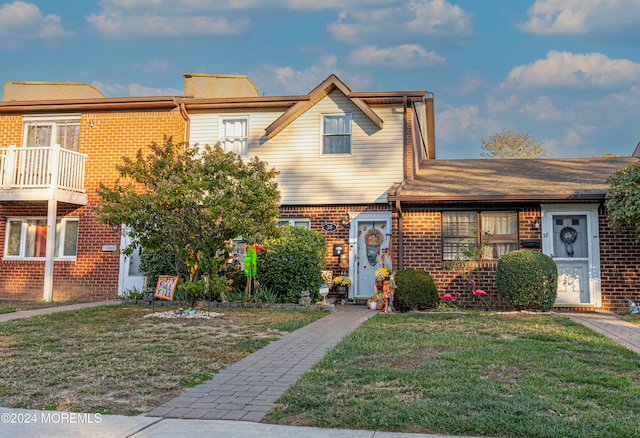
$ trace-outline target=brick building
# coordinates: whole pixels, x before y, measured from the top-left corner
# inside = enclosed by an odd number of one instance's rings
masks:
[[[101,181],[108,184],[117,176],[115,166],[124,154],[131,156],[139,149],[168,135],[197,145],[219,143],[226,149],[247,158],[257,156],[279,171],[277,182],[281,193],[280,224],[308,227],[323,233],[327,239],[328,268],[339,275],[341,254],[346,258],[346,273],[353,281],[348,298],[362,301],[373,293],[373,273],[382,263],[379,253],[389,253],[394,269],[425,269],[433,275],[440,293],[461,291],[463,304],[473,305],[466,285],[443,265],[469,243],[484,244],[483,262],[472,263],[472,275],[495,299],[494,272],[499,256],[523,247],[553,255],[560,269],[558,308],[625,310],[627,297],[638,299],[640,247],[627,236],[616,232],[608,225],[603,207],[607,176],[637,158],[530,160],[436,160],[433,96],[425,91],[355,92],[333,74],[307,94],[299,96],[262,96],[246,76],[186,74],[184,96],[121,98],[106,98],[86,84],[5,83],[5,100],[0,103],[0,147],[2,186],[0,190],[0,242],[0,298],[71,300],[95,300],[112,298],[127,288],[142,286],[137,254],[125,258],[118,250],[127,243],[127,235],[98,223],[93,209],[99,201],[96,191]]]

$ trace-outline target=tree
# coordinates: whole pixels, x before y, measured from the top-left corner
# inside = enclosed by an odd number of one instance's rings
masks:
[[[635,162],[629,164],[612,174],[607,181],[610,187],[606,195],[605,205],[607,210],[608,219],[616,226],[629,228],[634,236],[636,242],[640,243],[640,162]]]
[[[163,145],[154,143],[149,146],[151,153],[145,156],[141,148],[135,158],[123,157],[123,164],[117,166],[120,177],[111,188],[101,183],[98,192],[103,200],[97,211],[100,221],[109,224],[124,224],[128,227],[133,243],[123,251],[130,254],[137,246],[153,250],[168,249],[173,255],[172,265],[186,294],[203,295],[206,288],[205,273],[213,280],[228,258],[228,243],[239,236],[250,242],[260,241],[275,232],[278,212],[278,198],[277,185],[273,179],[277,173],[255,157],[247,162],[233,153],[224,153],[218,144],[214,147],[182,144],[174,144],[171,138],[166,138]]]
[[[528,134],[518,133],[503,128],[502,132],[493,134],[487,139],[481,139],[483,152],[481,153],[481,157],[488,158],[518,159],[531,158],[545,158],[549,156],[548,152],[544,147],[544,143],[538,141]]]

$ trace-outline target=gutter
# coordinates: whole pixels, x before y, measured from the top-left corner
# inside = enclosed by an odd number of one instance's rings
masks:
[[[189,145],[190,135],[190,118],[185,106],[184,102],[178,103],[176,100],[176,104],[179,108],[180,112],[185,122],[184,142]]]

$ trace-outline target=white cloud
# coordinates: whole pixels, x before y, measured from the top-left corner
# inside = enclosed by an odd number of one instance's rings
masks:
[[[0,5],[0,38],[11,40],[25,39],[52,38],[68,36],[74,34],[63,28],[60,16],[51,14],[44,15],[36,5],[22,1],[16,1]]]
[[[582,35],[592,33],[618,33],[627,29],[635,29],[640,19],[640,3],[636,0],[536,0],[528,11],[528,20],[519,24],[519,28],[525,31],[538,34],[571,34]]]
[[[121,85],[119,84],[106,84],[100,81],[96,81],[91,84],[98,89],[107,97],[122,97],[145,96],[182,96],[184,91],[170,88],[158,88],[148,87],[138,84]]]
[[[175,36],[239,35],[249,26],[249,19],[230,20],[224,17],[188,16],[181,16],[139,15],[126,15],[119,13],[103,13],[92,14],[85,18],[90,25],[94,26],[97,31],[105,36],[112,38],[122,38],[137,35],[153,37]]]
[[[270,95],[281,95],[304,94],[308,93],[331,74],[335,74],[351,88],[355,90],[365,90],[371,85],[371,80],[369,76],[365,74],[353,74],[339,68],[337,58],[333,54],[320,59],[317,65],[313,65],[301,70],[297,70],[292,67],[286,66],[277,67],[267,65],[259,66],[248,74],[257,85],[259,90],[263,90]]]
[[[445,37],[470,35],[472,31],[472,15],[461,8],[444,0],[411,0],[398,7],[392,7],[379,9],[343,11],[339,16],[338,21],[329,25],[329,30],[333,37],[340,41],[356,44],[369,42],[375,40],[409,37],[424,36]]]
[[[559,120],[562,118],[563,114],[547,96],[542,96],[533,102],[528,102],[518,110],[518,114],[534,119],[540,122],[551,122]]]
[[[348,62],[355,65],[366,66],[378,65],[398,69],[405,69],[430,66],[443,63],[446,60],[432,51],[428,51],[419,44],[403,44],[398,46],[386,48],[382,48],[372,45],[365,45],[351,52],[348,56]]]
[[[518,66],[511,70],[504,85],[520,87],[541,86],[612,86],[640,80],[640,64],[624,59],[610,59],[606,55],[599,53],[575,54],[568,52],[550,51],[545,59],[540,59],[531,64]]]

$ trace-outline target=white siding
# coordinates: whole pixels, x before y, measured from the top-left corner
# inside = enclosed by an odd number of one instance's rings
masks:
[[[265,128],[280,116],[283,112],[263,111],[220,111],[204,114],[191,114],[191,143],[214,144],[218,139],[218,117],[230,115],[249,115],[249,156],[257,156],[280,172],[277,179],[283,205],[339,204],[385,202],[388,189],[395,183],[403,181],[403,114],[402,107],[377,106],[372,109],[384,120],[384,128],[380,129],[341,93],[334,91],[303,114],[269,141],[265,135]],[[353,117],[352,130],[352,152],[350,156],[322,156],[321,151],[321,128],[322,114],[351,113]]]

